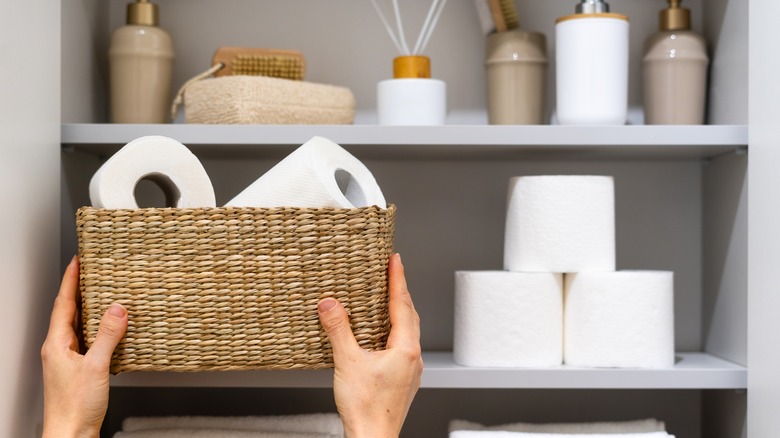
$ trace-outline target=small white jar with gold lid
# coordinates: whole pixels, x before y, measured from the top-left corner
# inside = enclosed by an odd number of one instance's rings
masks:
[[[444,81],[430,78],[430,61],[428,57],[424,56],[411,55],[394,58],[394,78],[379,82],[377,88],[377,99],[378,121],[379,125],[444,125],[446,121],[446,85]]]

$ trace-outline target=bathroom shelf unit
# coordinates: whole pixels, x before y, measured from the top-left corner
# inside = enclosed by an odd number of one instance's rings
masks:
[[[173,138],[188,146],[195,154],[208,156],[265,155],[270,151],[297,146],[314,136],[322,136],[348,148],[362,158],[406,158],[411,159],[453,157],[490,157],[520,154],[538,156],[567,154],[567,158],[630,157],[673,158],[706,158],[733,151],[739,151],[747,146],[747,127],[742,125],[676,126],[484,126],[462,125],[433,126],[321,125],[188,125],[182,124],[150,125],[80,124],[63,124],[61,131],[63,146],[101,155],[110,155],[123,145],[143,135],[161,135]]]
[[[706,36],[712,56],[707,126],[478,126],[485,117],[484,39],[472,1],[449,2],[430,45],[434,76],[447,82],[450,125],[425,127],[372,125],[377,81],[390,77],[393,49],[369,3],[348,0],[283,2],[236,0],[159,1],[162,27],[171,33],[177,49],[172,91],[207,67],[216,48],[224,44],[298,49],[306,55],[308,81],[348,86],[356,96],[357,125],[258,126],[169,124],[151,125],[109,125],[107,52],[111,31],[124,22],[127,2],[80,1],[56,3],[20,2],[25,19],[12,22],[29,38],[45,67],[25,70],[31,85],[20,89],[17,71],[5,85],[21,103],[8,111],[29,114],[17,128],[20,138],[46,136],[47,149],[13,146],[8,182],[19,173],[49,178],[26,191],[12,228],[22,244],[7,238],[5,253],[30,279],[12,307],[14,327],[38,327],[42,339],[55,288],[40,285],[43,278],[54,278],[76,250],[74,210],[89,203],[89,180],[101,163],[129,141],[145,135],[164,135],[182,142],[198,156],[210,176],[219,203],[230,199],[296,147],[317,134],[341,144],[369,167],[388,200],[398,205],[395,246],[403,255],[412,296],[421,317],[425,371],[402,437],[446,437],[448,420],[459,417],[486,424],[633,419],[652,416],[666,421],[670,432],[685,438],[747,438],[746,423],[754,437],[780,436],[776,413],[777,360],[772,333],[777,333],[774,276],[754,278],[756,272],[776,272],[777,218],[758,223],[756,209],[771,210],[770,202],[750,203],[751,258],[747,262],[747,200],[773,199],[780,173],[770,167],[780,161],[773,143],[780,125],[760,118],[776,115],[778,66],[768,54],[780,40],[774,20],[780,7],[770,0],[683,0],[694,16],[694,28]],[[452,360],[454,270],[500,269],[507,182],[513,176],[541,174],[595,174],[615,176],[618,269],[661,269],[675,271],[675,348],[680,361],[672,369],[501,369],[458,366]],[[111,400],[102,437],[110,438],[128,415],[264,415],[334,410],[330,370],[179,373],[124,373],[111,378]],[[657,30],[657,16],[665,0],[624,0],[612,6],[631,17],[629,107],[641,107],[641,52],[644,38]],[[547,34],[549,55],[547,111],[554,111],[554,19],[570,12],[575,2],[516,1],[523,28]],[[6,337],[21,370],[40,357],[27,341],[36,335],[16,330]],[[38,374],[24,372],[21,391],[9,391],[8,406],[29,406]],[[406,1],[412,15],[424,16],[429,2]],[[36,413],[9,412],[21,424],[36,424]],[[748,92],[773,104],[748,107]],[[29,52],[19,50],[12,63],[27,66]],[[52,254],[52,234],[60,235],[60,255]],[[13,389],[19,379],[10,371],[5,385]],[[762,138],[756,127],[775,129]],[[756,240],[768,246],[756,252]]]
[[[453,362],[452,352],[424,352],[423,357],[425,364],[421,384],[421,388],[524,389],[536,388],[557,389],[730,389],[741,390],[747,388],[747,369],[743,367],[705,353],[691,352],[677,353],[677,365],[668,369],[605,369],[564,366],[553,368],[518,368],[464,367]],[[331,370],[259,370],[194,373],[156,372],[133,372],[120,374],[112,377],[111,383],[113,387],[272,387],[326,388],[332,385],[333,374]]]

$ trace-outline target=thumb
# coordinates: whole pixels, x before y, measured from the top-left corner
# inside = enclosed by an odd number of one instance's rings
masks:
[[[325,298],[320,301],[318,305],[319,319],[325,331],[332,346],[334,355],[334,361],[343,355],[348,353],[356,348],[360,348],[351,330],[347,313],[343,306],[339,302],[333,298]]]
[[[128,325],[128,317],[126,309],[120,304],[114,302],[103,316],[100,322],[97,335],[93,344],[85,355],[107,369],[108,369],[110,364],[112,354],[122,337],[125,333]]]

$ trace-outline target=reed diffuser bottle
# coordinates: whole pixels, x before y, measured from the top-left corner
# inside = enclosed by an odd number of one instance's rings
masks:
[[[628,88],[629,24],[627,16],[610,12],[609,5],[601,0],[582,0],[576,7],[575,14],[560,17],[556,23],[556,86],[557,120],[561,124],[608,125],[621,125],[626,123],[628,99]]]
[[[127,5],[127,25],[118,28],[113,32],[109,51],[111,116],[114,123],[165,123],[168,119],[170,104],[172,68],[174,54],[172,41],[168,33],[158,27],[159,17],[157,5],[151,3],[147,0],[138,0]]]
[[[393,79],[380,81],[377,86],[377,106],[378,124],[383,125],[443,125],[446,121],[446,85],[443,81],[431,78],[430,58],[422,55],[447,0],[433,0],[415,45],[410,49],[405,39],[398,0],[392,0],[392,7],[397,27],[396,31],[390,26],[385,14],[376,0],[371,0],[380,18],[401,55],[393,59]]]
[[[643,60],[643,93],[645,124],[704,124],[707,81],[707,70],[709,62],[705,40],[702,36],[691,31],[690,10],[681,7],[681,0],[668,0],[668,8],[660,12],[660,32],[648,38],[646,42]]]

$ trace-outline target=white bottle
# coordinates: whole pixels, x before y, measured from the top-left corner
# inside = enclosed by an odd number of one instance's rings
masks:
[[[169,120],[172,70],[174,54],[172,41],[168,33],[158,27],[158,6],[146,0],[138,0],[127,5],[127,25],[118,28],[113,32],[109,51],[111,118],[113,123],[164,123]]]
[[[430,78],[430,59],[425,56],[412,55],[394,58],[394,78],[378,82],[377,88],[377,99],[378,121],[379,125],[444,125],[446,121],[446,82]]]
[[[556,113],[559,124],[600,125],[622,125],[626,123],[628,102],[629,23],[626,15],[609,13],[609,5],[601,0],[581,0],[574,14],[558,18],[556,22]]]

